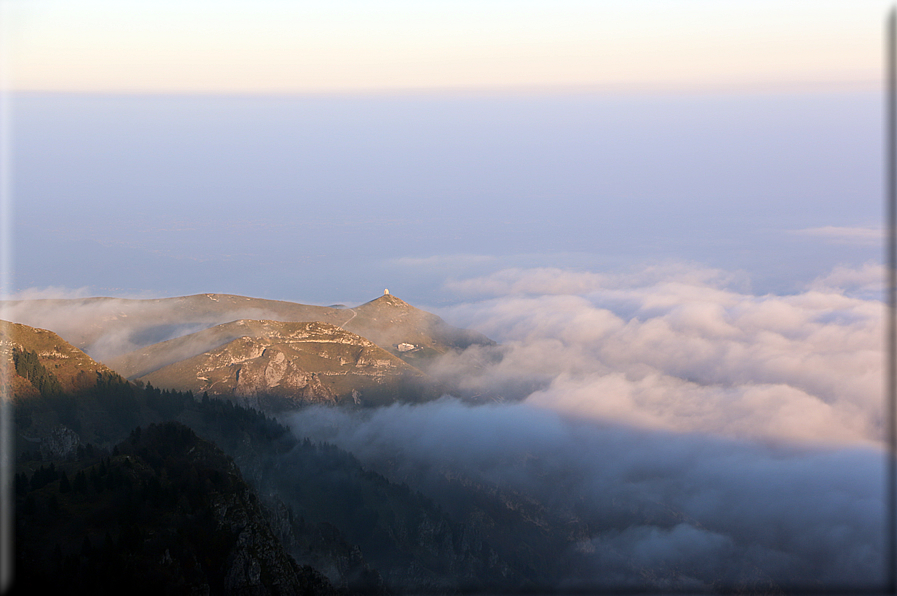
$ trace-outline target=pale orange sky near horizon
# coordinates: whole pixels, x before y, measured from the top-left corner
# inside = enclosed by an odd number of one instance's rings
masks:
[[[250,5],[234,2],[160,2],[145,4],[91,0],[75,2],[17,2],[3,1],[5,89],[16,91],[147,93],[307,93],[457,90],[463,91],[542,90],[556,91],[795,90],[873,88],[881,83],[884,22],[889,5],[880,1],[703,2],[698,0],[613,2],[443,2],[413,3],[394,0],[375,4],[346,1],[324,7],[268,0]]]

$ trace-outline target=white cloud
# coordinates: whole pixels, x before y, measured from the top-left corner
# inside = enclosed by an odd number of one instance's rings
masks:
[[[817,237],[832,243],[861,245],[866,246],[883,245],[885,238],[883,227],[856,227],[834,226],[822,226],[824,227],[808,228],[794,231],[794,233],[804,235]]]
[[[480,294],[493,295],[522,294],[580,294],[599,290],[608,282],[608,275],[586,272],[569,272],[553,268],[521,269],[513,268],[503,270],[488,276],[447,282],[445,286],[448,291],[463,295],[476,295]]]
[[[565,412],[654,428],[752,439],[844,443],[882,440],[883,304],[878,300],[854,297],[833,286],[836,280],[868,281],[879,269],[871,264],[857,271],[839,268],[801,294],[757,296],[727,288],[719,271],[681,267],[665,276],[653,271],[613,276],[556,270],[506,270],[453,286],[489,290],[496,298],[448,308],[441,314],[456,324],[471,326],[504,343],[505,353],[500,364],[465,372],[468,386],[527,376],[542,380],[542,388],[528,398],[531,403]],[[466,364],[461,357],[443,361],[441,374],[456,374]]]
[[[835,267],[829,274],[820,277],[812,282],[811,288],[823,291],[846,291],[856,295],[863,295],[871,297],[882,295],[887,271],[885,267],[879,263],[870,262],[859,268],[853,268],[842,266]]]
[[[626,273],[600,273],[568,270],[550,267],[530,268],[507,268],[488,275],[460,280],[452,280],[443,284],[446,290],[464,296],[544,295],[582,295],[600,291],[667,282],[686,288],[691,284],[701,284],[706,287],[718,287],[744,284],[748,281],[743,273],[703,267],[679,261],[671,261],[647,266]]]

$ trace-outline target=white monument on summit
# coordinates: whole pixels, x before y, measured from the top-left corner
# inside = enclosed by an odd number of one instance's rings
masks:
[[[389,295],[389,291],[388,289],[384,289],[384,295]]]

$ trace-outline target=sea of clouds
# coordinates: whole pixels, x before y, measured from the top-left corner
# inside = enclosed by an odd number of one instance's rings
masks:
[[[858,268],[837,268],[791,295],[754,295],[746,276],[686,263],[668,264],[613,274],[553,269],[509,269],[478,277],[449,281],[444,289],[467,299],[438,313],[454,325],[477,329],[500,343],[498,347],[476,347],[440,359],[429,372],[461,383],[466,395],[490,396],[479,406],[451,396],[423,405],[401,405],[361,412],[313,407],[290,420],[297,432],[347,448],[368,465],[426,492],[436,489],[426,478],[453,473],[532,498],[556,510],[576,511],[595,531],[575,549],[588,563],[571,570],[568,587],[647,586],[681,589],[787,587],[843,589],[881,586],[885,571],[884,350],[883,269],[874,263]]]
[[[457,387],[457,393],[429,403],[371,409],[307,408],[287,420],[299,435],[335,444],[354,453],[364,464],[439,500],[440,479],[458,477],[540,505],[580,530],[560,557],[571,562],[560,588],[613,589],[617,587],[684,590],[875,589],[883,585],[886,566],[884,339],[883,268],[874,262],[860,267],[837,267],[791,294],[755,294],[749,275],[684,262],[668,262],[611,273],[553,268],[510,268],[446,281],[442,291],[455,297],[452,306],[433,310],[454,326],[477,329],[499,343],[444,355],[427,372]],[[117,300],[102,304],[86,301],[71,312],[46,311],[53,303],[18,304],[5,310],[38,326],[65,329],[70,333],[123,307]],[[63,290],[53,289],[19,298],[73,297]],[[117,346],[128,337],[100,337],[95,346]]]
[[[527,403],[559,411],[650,428],[703,433],[732,438],[794,440],[832,444],[876,443],[882,440],[884,309],[880,290],[883,270],[872,263],[859,270],[838,269],[810,284],[805,291],[791,295],[754,295],[745,289],[747,281],[722,271],[684,265],[646,268],[631,275],[607,275],[546,269],[501,271],[493,275],[449,283],[449,289],[482,298],[447,310],[441,314],[454,323],[480,330],[506,347],[502,362],[470,377],[469,383],[488,383],[493,375],[540,375],[552,378],[549,386],[526,397]],[[464,367],[463,356],[440,363],[443,368]]]

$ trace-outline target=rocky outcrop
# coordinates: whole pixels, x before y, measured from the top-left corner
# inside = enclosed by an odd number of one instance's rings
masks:
[[[364,403],[367,395],[424,379],[423,373],[366,339],[334,325],[319,322],[293,323],[241,320],[205,330],[129,354],[113,362],[123,370],[134,373],[132,377],[155,386],[232,399],[254,406],[273,406],[272,400],[302,404]],[[188,354],[185,358],[172,362],[170,358]]]
[[[225,593],[234,594],[266,594],[299,593],[301,588],[295,563],[290,560],[281,543],[274,535],[263,516],[254,497],[247,487],[242,487],[233,493],[222,493],[212,497],[212,505],[217,523],[222,530],[236,537],[233,546],[228,554],[223,581]]]
[[[43,440],[40,445],[40,451],[48,459],[66,459],[74,455],[82,444],[80,437],[76,432],[71,429],[61,425],[53,429],[48,437]]]
[[[274,495],[267,499],[265,510],[272,530],[295,561],[301,565],[307,565],[324,575],[330,583],[339,589],[368,594],[387,594],[386,586],[380,574],[367,563],[358,546],[349,544],[337,528],[328,523],[311,524],[302,519],[297,519],[290,508]]]

